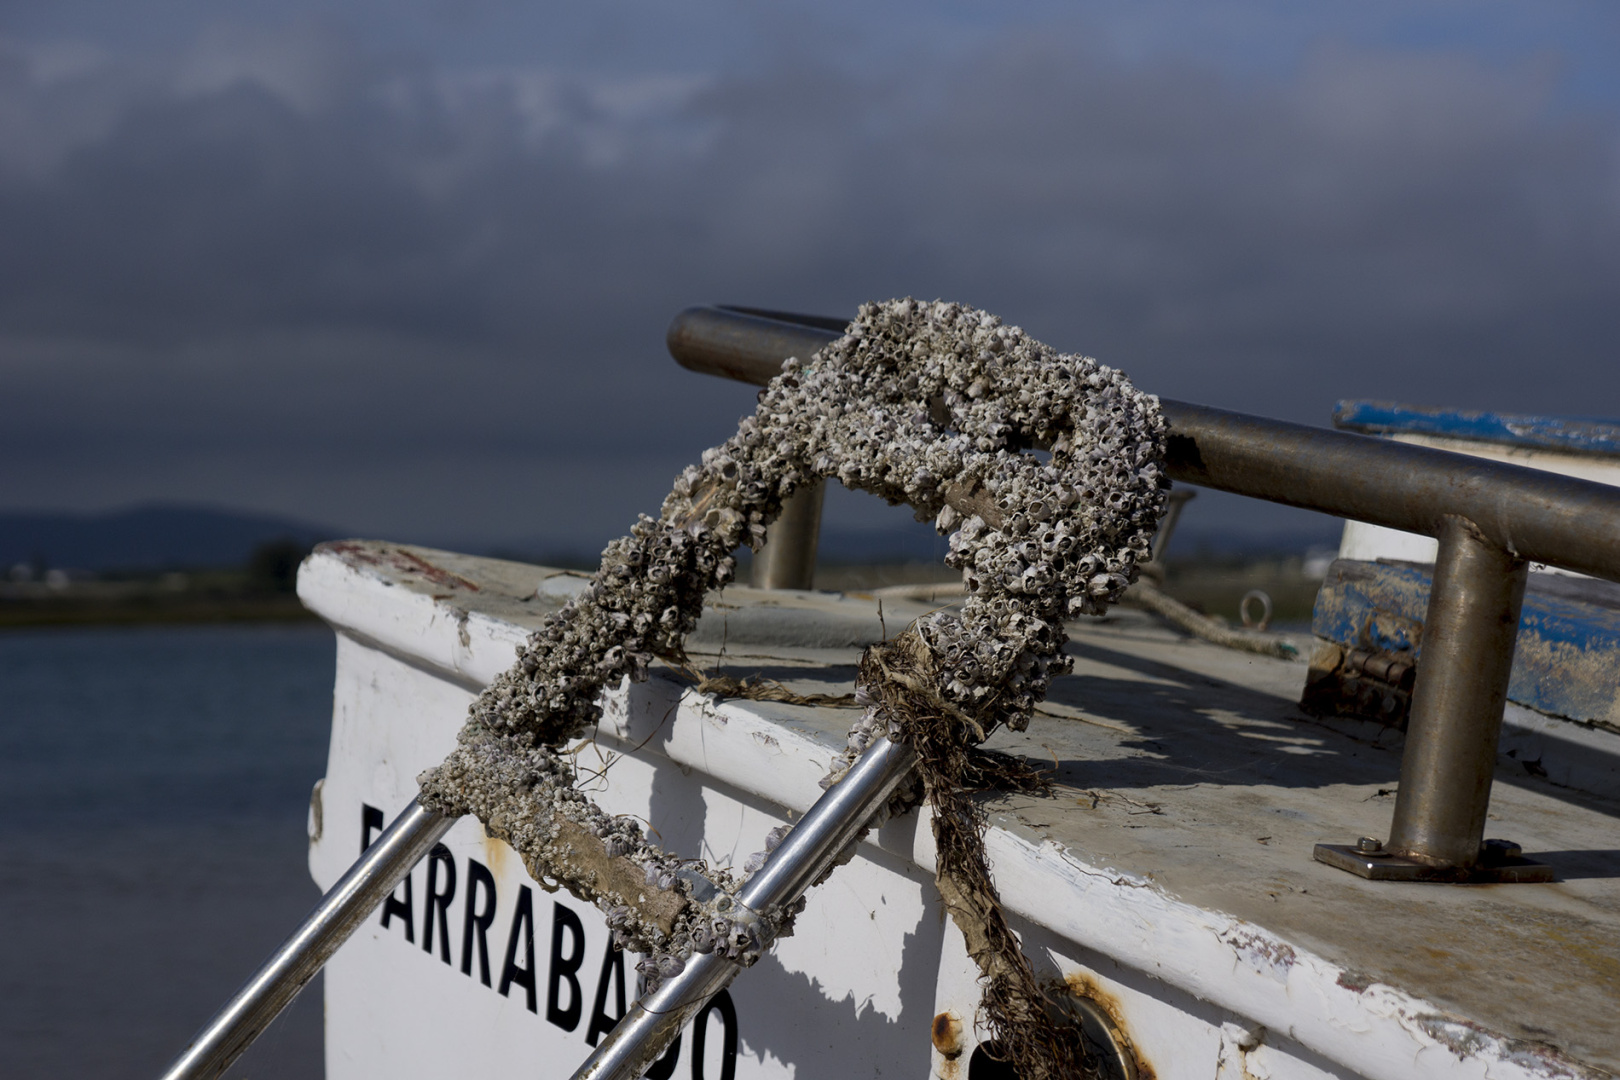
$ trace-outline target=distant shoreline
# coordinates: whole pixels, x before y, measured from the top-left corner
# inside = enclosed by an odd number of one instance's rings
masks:
[[[305,609],[291,590],[253,589],[238,572],[206,572],[137,582],[83,582],[55,590],[42,585],[0,584],[0,630],[60,626],[195,624],[217,623],[318,622],[318,616]],[[1164,591],[1198,610],[1236,623],[1240,621],[1239,601],[1250,589],[1266,591],[1274,605],[1274,619],[1281,623],[1309,623],[1321,575],[1306,572],[1297,559],[1250,562],[1191,560],[1172,562]],[[943,565],[927,563],[833,564],[817,568],[816,589],[864,593],[878,588],[946,582],[956,584],[959,578]]]
[[[54,600],[0,600],[0,630],[64,626],[86,626],[271,622],[316,622],[319,618],[304,607],[294,595],[274,595],[259,597],[210,598],[206,597],[143,598],[126,602],[112,602],[66,597]]]

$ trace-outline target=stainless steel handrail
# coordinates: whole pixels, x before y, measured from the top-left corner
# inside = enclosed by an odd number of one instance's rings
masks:
[[[1438,538],[1448,516],[1466,517],[1490,540],[1519,557],[1620,581],[1620,488],[1375,437],[1303,425],[1160,398],[1171,429],[1166,466],[1171,479]],[[769,382],[790,355],[805,359],[840,335],[817,325],[794,324],[723,308],[695,307],[680,313],[668,329],[667,344],[674,359],[687,369],[759,385]]]
[[[1581,479],[1376,437],[1307,426],[1167,400],[1162,401],[1170,424],[1167,470],[1173,479],[1438,538],[1444,533],[1448,517],[1467,518],[1487,539],[1521,559],[1554,565],[1620,582],[1620,489]]]
[[[414,799],[320,901],[299,927],[219,1011],[162,1074],[162,1080],[206,1080],[220,1075],[238,1058],[320,970],[326,961],[454,824],[455,819],[423,808]]]
[[[1546,880],[1551,871],[1518,858],[1486,860],[1483,832],[1528,562],[1539,561],[1620,582],[1620,488],[1423,447],[1161,399],[1170,428],[1165,469],[1172,479],[1434,537],[1440,546],[1431,593],[1424,653],[1417,672],[1391,838],[1348,847],[1320,845],[1316,857],[1365,876],[1396,879]],[[827,318],[698,306],[680,313],[668,329],[667,344],[674,359],[691,370],[764,385],[788,357],[807,358],[840,335]]]

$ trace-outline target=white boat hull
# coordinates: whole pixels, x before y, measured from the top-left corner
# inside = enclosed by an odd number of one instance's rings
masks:
[[[1066,982],[1111,1014],[1145,1076],[1166,1080],[1218,1077],[1543,1077],[1582,1067],[1545,1045],[1538,1050],[1402,986],[1374,978],[1308,941],[1161,883],[1158,870],[1132,870],[1129,856],[1098,858],[1061,839],[1062,826],[1030,812],[997,816],[987,842],[1004,900],[1039,974]],[[632,965],[611,952],[600,913],[562,893],[546,893],[511,850],[465,818],[445,838],[455,891],[442,859],[427,859],[326,967],[327,1076],[331,1079],[497,1074],[569,1076],[635,990]],[[968,1078],[976,1044],[977,973],[936,896],[926,813],[889,822],[811,898],[794,934],[741,976],[653,1075],[701,1078],[871,1075]],[[504,667],[538,614],[524,616],[534,579],[496,600],[502,577],[543,571],[490,562],[473,590],[379,563],[388,547],[317,553],[301,577],[301,595],[339,629],[333,733],[327,774],[312,803],[310,865],[317,884],[329,887],[361,851],[366,827],[391,818],[416,794],[415,776],[449,752],[475,691]],[[579,753],[582,774],[607,767],[593,794],[608,811],[648,818],[666,848],[738,866],[769,829],[812,804],[845,713],[750,702],[711,702],[658,677],[610,695],[597,742]],[[1240,854],[1349,898],[1383,887],[1310,863],[1306,812],[1289,811],[1255,825],[1288,841],[1283,853],[1245,836]],[[1185,646],[1192,665],[1235,665],[1264,687],[1302,681],[1303,666]],[[486,561],[416,552],[469,588]],[[933,1038],[938,1016],[955,1018],[962,1037],[943,1054]],[[1294,747],[1303,763],[1318,739],[1265,735],[1263,722],[1254,732]],[[1186,851],[1162,863],[1166,882],[1185,870]],[[1175,824],[1151,808],[1140,823],[1163,832]],[[1136,828],[1133,809],[1120,805],[1118,829]],[[810,653],[776,646],[769,651],[799,663]],[[1387,804],[1354,810],[1370,819],[1388,812]],[[1080,755],[1053,742],[1066,761]],[[1215,847],[1232,837],[1208,832]]]

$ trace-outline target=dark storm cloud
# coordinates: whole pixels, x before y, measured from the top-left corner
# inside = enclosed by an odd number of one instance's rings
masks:
[[[12,504],[92,505],[152,496],[207,498],[415,535],[610,535],[655,500],[679,465],[727,431],[750,394],[679,372],[661,354],[662,327],[680,306],[717,300],[843,313],[862,300],[904,293],[957,298],[996,310],[1056,345],[1098,355],[1162,394],[1321,423],[1340,395],[1587,413],[1620,413],[1613,349],[1620,338],[1620,181],[1615,118],[1560,104],[1555,64],[1492,67],[1461,54],[1319,48],[1286,77],[1244,80],[1183,60],[1119,63],[1088,45],[1087,29],[997,34],[949,60],[917,54],[878,74],[840,72],[791,50],[743,75],[591,78],[542,70],[453,68],[374,53],[346,33],[312,24],[290,29],[215,29],[178,55],[131,55],[12,42],[0,51],[0,385],[7,407],[5,478]]]

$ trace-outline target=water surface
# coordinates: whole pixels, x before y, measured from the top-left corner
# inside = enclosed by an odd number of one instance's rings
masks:
[[[0,972],[0,1076],[15,1079],[52,1076],[152,1077],[313,904],[317,896],[305,863],[309,787],[324,772],[334,673],[334,644],[329,629],[307,625],[210,626],[54,629],[0,632],[0,919],[10,940]],[[319,1076],[322,1068],[319,987],[315,984],[232,1071],[231,1076]]]

